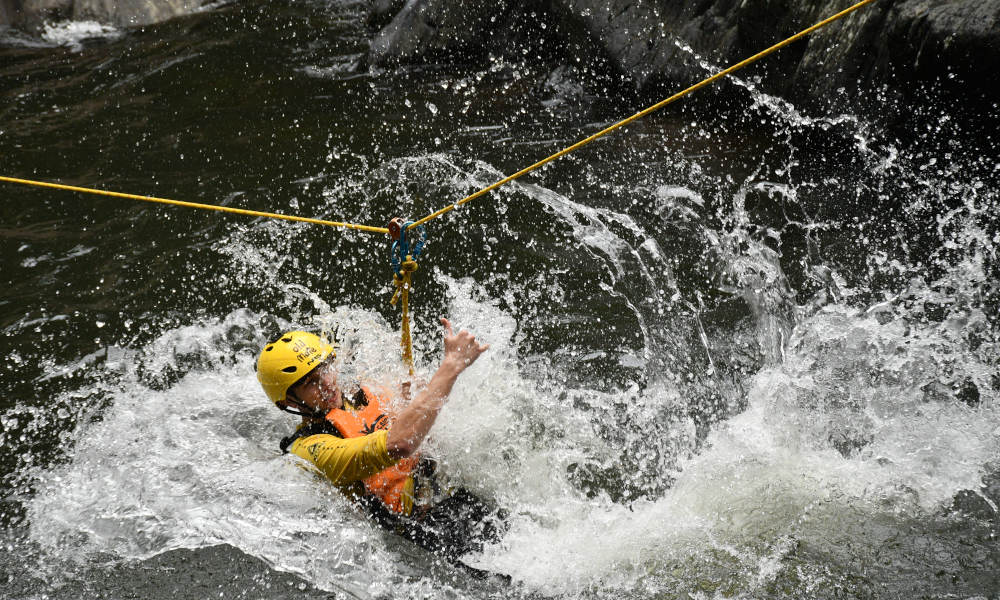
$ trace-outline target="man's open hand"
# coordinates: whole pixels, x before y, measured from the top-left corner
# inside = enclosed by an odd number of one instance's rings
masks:
[[[445,350],[444,361],[452,362],[462,370],[473,363],[479,356],[489,348],[489,344],[483,345],[479,344],[472,333],[464,329],[454,334],[450,321],[442,316],[440,320],[444,328],[444,346]]]

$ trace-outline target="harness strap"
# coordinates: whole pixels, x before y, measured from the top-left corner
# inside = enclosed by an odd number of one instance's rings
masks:
[[[388,428],[390,417],[381,405],[381,400],[363,387],[354,397],[344,402],[344,407],[329,411],[324,420],[301,426],[290,436],[282,440],[280,447],[286,454],[292,444],[305,436],[321,434],[331,434],[343,439],[365,436]],[[361,482],[368,494],[377,497],[391,512],[408,515],[412,512],[415,498],[416,477],[420,461],[418,456],[409,456],[396,461],[389,467],[364,478]],[[435,497],[435,491],[429,489],[429,497]]]
[[[279,446],[283,454],[287,454],[291,445],[297,440],[301,438],[319,434],[331,434],[341,438],[340,434],[330,421],[323,420],[322,422],[316,422],[306,426],[300,427],[290,435],[285,437],[280,441]]]
[[[334,425],[329,421],[325,419],[323,421],[300,427],[293,433],[281,439],[279,446],[282,453],[287,454],[291,445],[297,440],[301,438],[319,434],[329,434],[339,437],[343,437]],[[359,389],[350,400],[350,404],[355,407],[362,407],[368,404],[367,397],[362,389]]]

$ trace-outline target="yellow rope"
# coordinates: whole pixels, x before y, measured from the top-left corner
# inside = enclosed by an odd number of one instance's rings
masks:
[[[675,101],[780,49],[876,0],[864,0],[760,52],[713,75],[690,87],[596,133],[478,191],[454,203],[411,223],[408,228],[417,227],[493,190],[539,168],[552,161],[580,148],[609,133],[657,110]]]
[[[394,274],[393,279],[396,290],[390,302],[393,306],[401,299],[401,339],[402,357],[409,370],[410,376],[414,374],[412,343],[410,329],[409,306],[409,293],[412,287],[412,274],[417,270],[418,266],[411,256],[407,254],[407,258],[401,265],[401,274]]]
[[[0,176],[0,181],[39,187],[44,187],[77,192],[129,199],[201,209],[244,215],[270,218],[352,229],[375,233],[388,233],[388,229],[357,224],[331,221],[288,215],[232,208],[223,206],[204,204],[130,194],[66,185],[22,179]]]
[[[814,25],[659,102],[637,113],[575,143],[446,207],[440,209],[410,224],[407,229],[412,229],[449,212],[462,205],[539,168],[606,135],[742,68],[871,3],[876,0],[862,0],[856,4]],[[377,233],[390,233],[388,228],[376,227],[255,211],[107,191],[0,176],[0,181],[86,193],[252,216],[310,223]],[[408,365],[411,377],[414,373],[409,311],[409,293],[412,286],[412,273],[417,270],[417,263],[408,255],[407,260],[402,263],[400,273],[394,275],[395,292],[390,303],[394,305],[401,298],[402,304],[401,344],[404,362]]]
[[[409,229],[422,225],[455,209],[460,206],[543,166],[667,105],[788,45],[876,0],[862,0],[856,4],[722,71],[635,114],[573,144],[448,206],[442,208],[410,224]],[[309,223],[376,233],[389,233],[387,228],[285,215],[188,202],[51,183],[0,176],[0,181],[136,200],[245,215]]]

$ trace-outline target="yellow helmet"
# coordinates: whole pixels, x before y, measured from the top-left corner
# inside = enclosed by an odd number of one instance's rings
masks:
[[[291,386],[330,356],[335,356],[334,347],[316,335],[305,331],[294,331],[283,334],[278,340],[265,346],[259,355],[256,367],[257,377],[269,399],[275,403],[286,398],[287,391]]]

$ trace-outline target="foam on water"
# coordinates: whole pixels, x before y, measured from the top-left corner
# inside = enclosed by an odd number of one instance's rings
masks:
[[[287,571],[300,573],[321,588],[347,590],[359,598],[378,593],[388,571],[399,571],[400,555],[415,550],[371,526],[340,494],[301,467],[297,458],[279,456],[276,442],[294,426],[293,420],[264,403],[252,369],[252,352],[232,352],[232,336],[246,336],[262,316],[241,310],[220,321],[211,320],[169,331],[116,365],[124,370],[100,420],[79,426],[66,465],[39,474],[38,491],[28,510],[32,538],[51,553],[73,563],[106,552],[125,559],[140,559],[174,549],[227,543]],[[494,456],[502,431],[497,424],[513,421],[511,404],[526,403],[530,387],[509,370],[512,318],[467,298],[453,314],[457,326],[475,321],[478,334],[496,348],[462,377],[428,447],[442,457],[451,477],[483,494],[509,500],[504,480],[509,478]],[[343,307],[321,316],[319,326],[351,325],[350,333],[341,340],[340,362],[346,380],[383,381],[391,388],[404,374],[394,357],[399,342],[381,318],[371,312]],[[468,290],[468,283],[452,282],[457,291]]]
[[[93,21],[63,21],[59,22],[48,22],[43,25],[41,39],[53,45],[66,46],[77,53],[83,49],[82,42],[93,39],[114,39],[123,35],[121,31],[110,25]]]
[[[629,584],[637,575],[665,564],[683,564],[685,579],[705,577],[710,569],[691,560],[711,548],[737,554],[750,570],[767,580],[766,555],[753,552],[753,541],[795,539],[797,544],[834,546],[865,525],[849,525],[861,516],[870,523],[900,515],[929,520],[949,505],[958,491],[979,489],[985,472],[1000,460],[1000,413],[995,392],[986,393],[975,407],[952,398],[928,396],[926,387],[947,375],[940,358],[955,344],[946,332],[932,327],[905,329],[897,319],[886,323],[853,310],[833,306],[798,325],[784,364],[762,370],[753,378],[749,408],[710,434],[708,450],[686,462],[676,483],[661,499],[624,506],[601,500],[565,502],[566,496],[549,498],[548,521],[519,519],[503,543],[486,550],[480,564],[511,573],[537,589],[558,595]],[[948,366],[971,371],[994,368],[968,356]]]
[[[473,327],[492,349],[461,378],[428,443],[453,478],[511,512],[509,534],[471,559],[476,566],[510,574],[529,589],[557,596],[617,589],[665,590],[677,582],[711,578],[720,564],[743,575],[743,589],[752,590],[774,579],[783,559],[801,544],[834,547],[845,521],[865,523],[900,516],[932,518],[961,490],[977,489],[986,468],[999,459],[1000,431],[995,394],[987,385],[975,407],[928,387],[946,377],[960,380],[994,372],[955,340],[948,324],[922,325],[837,306],[828,307],[797,325],[782,363],[759,371],[750,384],[749,409],[714,430],[701,454],[693,455],[693,428],[681,420],[658,428],[658,434],[680,440],[672,450],[686,456],[673,486],[660,497],[619,504],[604,494],[586,494],[571,475],[570,464],[614,460],[614,452],[594,431],[595,422],[616,418],[610,407],[623,395],[581,390],[560,397],[541,373],[525,379],[513,354],[516,320],[483,298],[471,281],[444,280],[453,297],[451,314],[457,324]],[[404,543],[374,528],[334,490],[276,451],[276,441],[293,423],[264,402],[251,369],[252,352],[233,352],[226,334],[252,329],[261,316],[243,311],[168,332],[132,357],[101,420],[79,426],[66,464],[40,474],[40,487],[29,508],[32,539],[62,559],[77,560],[100,553],[140,559],[172,549],[227,543],[286,571],[299,573],[322,589],[347,591],[355,597],[377,596],[392,586],[422,590],[420,579],[406,578],[408,563],[416,574],[426,560]],[[360,323],[343,341],[342,368],[353,377],[397,382],[403,375],[391,357],[397,343],[390,327],[373,313],[345,307],[322,316],[323,324]],[[624,392],[633,409],[653,417],[661,406],[680,401],[672,389]],[[176,369],[186,355],[201,359],[163,390],[146,386],[163,370]]]
[[[124,376],[101,420],[79,427],[68,464],[42,476],[38,493],[30,508],[31,537],[60,558],[71,562],[107,552],[125,559],[139,559],[174,549],[229,544],[287,571],[304,574],[318,585],[364,591],[364,572],[387,569],[389,560],[382,535],[360,517],[342,496],[303,469],[295,459],[279,456],[275,442],[295,425],[262,401],[248,352],[233,356],[223,338],[228,330],[253,327],[260,316],[241,311],[220,322],[211,321],[169,332],[151,344]],[[176,364],[176,356],[196,352],[211,367],[192,369],[164,390],[153,389],[143,384]],[[352,316],[362,321],[366,315],[354,312]]]

